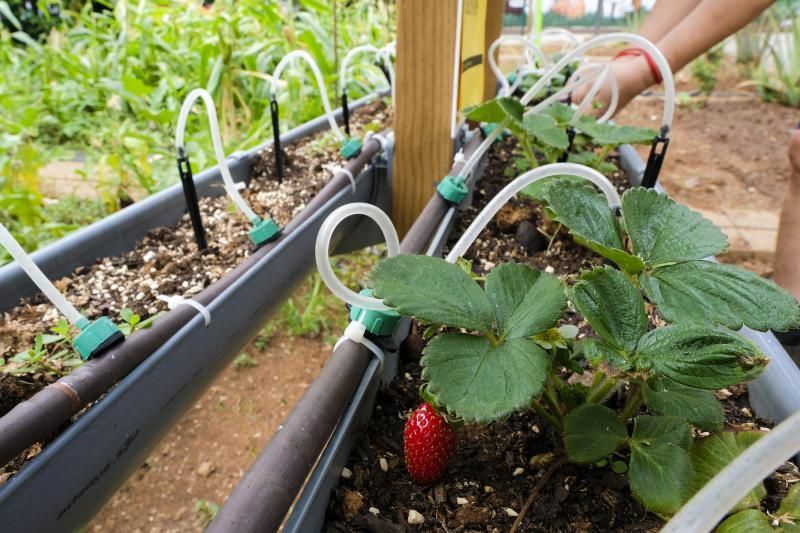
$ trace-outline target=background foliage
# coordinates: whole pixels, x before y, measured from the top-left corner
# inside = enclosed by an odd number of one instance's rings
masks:
[[[392,3],[381,0],[351,0],[334,12],[331,3],[318,0],[219,0],[207,9],[199,1],[121,0],[114,2],[86,2],[74,1],[0,2],[0,126],[0,219],[30,250],[139,197],[159,190],[178,180],[174,162],[174,129],[182,100],[189,91],[200,86],[212,93],[218,110],[226,152],[251,147],[267,138],[271,129],[268,110],[270,73],[289,50],[305,49],[316,59],[326,80],[330,96],[334,98],[339,55],[357,44],[384,44],[391,40]],[[67,220],[54,216],[65,209],[51,211],[39,187],[39,169],[52,160],[77,158],[84,161],[82,172],[96,182],[102,202],[72,202],[82,213],[67,210]],[[309,73],[298,69],[281,94],[281,126],[288,127],[322,114],[322,105]],[[195,167],[203,168],[214,162],[205,115],[197,112],[186,127]],[[367,71],[352,77],[351,96],[363,95],[381,81],[377,70]]]

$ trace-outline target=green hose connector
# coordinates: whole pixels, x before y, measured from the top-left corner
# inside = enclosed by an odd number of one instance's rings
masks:
[[[274,220],[270,218],[265,220],[257,217],[252,220],[253,227],[248,234],[251,241],[255,246],[258,246],[266,243],[278,237],[280,233],[280,229]]]
[[[492,134],[500,125],[496,123],[486,123],[481,126],[481,130],[485,138]],[[498,136],[495,140],[493,144],[505,139],[509,136],[509,132],[507,130],[503,130]]]
[[[92,322],[84,318],[75,325],[82,330],[73,340],[72,344],[84,361],[88,360],[95,354],[112,345],[124,340],[124,335],[108,317],[102,317]]]
[[[467,186],[463,177],[458,176],[446,175],[438,184],[436,189],[439,195],[449,204],[456,206],[460,204],[469,192]]]
[[[402,316],[394,310],[383,311],[367,310],[353,305],[350,310],[350,320],[361,323],[369,333],[379,336],[389,336],[393,334]],[[361,295],[372,296],[372,289],[365,289],[359,292]]]
[[[360,139],[355,137],[352,137],[342,142],[342,145],[340,149],[340,154],[347,160],[351,159],[360,153],[362,147],[362,143]]]

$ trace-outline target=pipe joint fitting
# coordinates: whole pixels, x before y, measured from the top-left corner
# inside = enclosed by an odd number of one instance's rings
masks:
[[[439,183],[436,189],[438,194],[442,197],[444,201],[453,206],[458,206],[465,198],[469,191],[463,176],[457,176],[447,175]]]
[[[393,310],[380,311],[364,309],[353,305],[350,309],[350,320],[362,324],[366,330],[377,336],[389,336],[393,334],[399,322],[401,317],[397,311]],[[372,297],[372,289],[365,289],[358,293],[364,296]]]

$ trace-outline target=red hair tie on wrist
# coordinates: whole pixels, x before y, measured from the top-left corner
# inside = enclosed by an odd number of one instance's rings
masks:
[[[645,50],[639,47],[632,47],[624,49],[614,56],[614,60],[623,57],[636,57],[641,56],[645,58],[656,84],[661,84],[663,80],[660,70],[651,55]]]

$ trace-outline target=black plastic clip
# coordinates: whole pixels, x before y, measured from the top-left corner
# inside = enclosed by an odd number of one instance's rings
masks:
[[[381,61],[376,61],[375,65],[381,70],[388,83],[391,85],[392,82],[390,74],[388,69],[385,64]]]
[[[653,188],[657,182],[666,152],[669,144],[668,130],[666,127],[662,129],[660,134],[654,138],[643,175],[641,185],[646,188]]]
[[[282,152],[280,138],[279,111],[278,103],[273,95],[270,104],[271,119],[273,134],[273,148],[275,160],[275,166],[276,176],[279,184],[283,182],[283,169]]]
[[[344,91],[343,89],[341,97],[341,104],[343,116],[343,121],[345,132],[348,138],[350,137],[350,113],[348,103],[348,97],[345,89]]]
[[[571,126],[568,126],[566,131],[568,138],[568,146],[561,156],[559,157],[558,162],[562,163],[567,161],[570,151],[572,150],[576,133],[575,129]]]
[[[197,245],[200,250],[207,250],[207,243],[198,201],[196,189],[191,169],[190,160],[183,147],[178,147],[177,165],[185,198]]]

